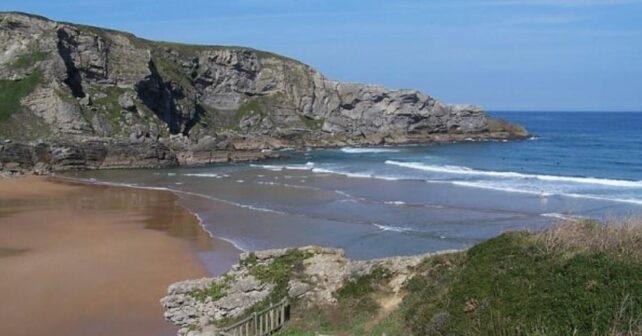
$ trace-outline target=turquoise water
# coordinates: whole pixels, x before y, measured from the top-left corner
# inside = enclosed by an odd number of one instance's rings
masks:
[[[602,218],[642,214],[642,113],[566,113],[505,112],[490,114],[525,125],[533,135],[532,139],[509,142],[474,142],[434,145],[292,151],[283,151],[284,159],[274,161],[159,170],[131,170],[83,172],[72,174],[76,177],[111,183],[171,190],[180,195],[181,203],[199,216],[206,230],[244,250],[315,244],[345,248],[350,257],[361,258],[412,254],[445,249],[466,247],[507,230],[540,228],[560,219],[578,217]]]

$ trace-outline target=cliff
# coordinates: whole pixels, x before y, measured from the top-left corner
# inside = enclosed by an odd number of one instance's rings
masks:
[[[6,144],[0,148],[0,161],[5,169],[57,170],[75,168],[147,167],[261,158],[272,156],[266,150],[288,147],[395,144],[399,143],[462,140],[466,138],[483,139],[508,139],[525,137],[527,132],[521,127],[489,119],[479,107],[465,105],[446,105],[416,90],[390,90],[381,86],[337,82],[328,79],[312,68],[297,61],[271,53],[241,47],[201,46],[149,41],[124,32],[53,21],[40,17],[19,13],[0,13],[0,138]]]

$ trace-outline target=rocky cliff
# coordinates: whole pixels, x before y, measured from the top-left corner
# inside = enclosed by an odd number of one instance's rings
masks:
[[[394,144],[399,143],[498,138],[504,139],[525,137],[526,133],[521,127],[490,120],[479,107],[464,105],[446,105],[416,90],[390,90],[381,86],[335,82],[328,79],[307,65],[275,54],[241,47],[198,46],[145,40],[123,32],[53,21],[40,17],[18,13],[0,13],[0,137],[5,145],[0,148],[0,162],[6,170],[34,169],[104,168],[128,166],[148,167],[270,157],[265,151],[286,147]]]
[[[178,335],[196,336],[217,335],[215,331],[219,328],[268,306],[270,302],[275,303],[287,297],[294,306],[293,316],[297,315],[296,311],[305,311],[325,307],[336,309],[338,305],[350,297],[358,296],[360,301],[364,301],[364,296],[376,291],[377,295],[375,304],[384,306],[389,310],[397,307],[404,295],[404,285],[416,274],[418,266],[430,257],[457,252],[453,250],[406,257],[395,257],[371,260],[356,261],[347,259],[341,249],[311,246],[294,249],[275,249],[242,254],[239,263],[226,273],[216,278],[206,278],[175,283],[169,287],[167,296],[161,299],[161,303],[165,310],[165,318],[180,328]]]

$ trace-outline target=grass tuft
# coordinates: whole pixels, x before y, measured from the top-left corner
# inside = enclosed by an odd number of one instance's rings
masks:
[[[41,81],[41,75],[39,71],[34,71],[26,77],[17,81],[9,80],[0,80],[0,122],[6,121],[11,115],[21,109],[20,101],[34,90]]]
[[[216,301],[220,299],[226,295],[226,291],[229,286],[229,284],[233,279],[226,277],[224,277],[222,281],[213,282],[201,290],[196,290],[188,294],[198,301],[203,302],[209,297],[212,301]]]
[[[337,298],[341,300],[362,298],[376,291],[377,289],[377,285],[389,277],[389,273],[384,268],[374,268],[370,273],[359,277],[355,279],[348,280],[336,293]]]
[[[642,224],[640,218],[631,217],[626,219],[612,220],[602,223],[591,220],[568,221],[560,223],[545,231],[535,236],[544,248],[546,253],[552,253],[556,254],[565,253],[577,254],[582,253],[588,254],[605,253],[613,257],[633,261],[642,262]]]
[[[10,68],[15,69],[23,69],[28,68],[40,61],[46,59],[49,53],[42,51],[38,51],[34,52],[20,55],[14,62],[9,65]]]
[[[264,264],[256,264],[256,260],[254,261],[255,265],[249,272],[260,281],[267,283],[273,283],[277,285],[277,287],[282,285],[287,287],[287,283],[295,270],[302,270],[303,266],[302,262],[313,255],[309,252],[302,251],[298,249],[289,249],[287,253],[274,259],[272,262]]]
[[[308,129],[314,130],[318,130],[321,129],[325,121],[325,118],[314,119],[306,117],[307,116],[300,116],[301,119]]]
[[[309,335],[311,330],[329,334],[350,335],[359,335],[372,334],[369,332],[379,332],[379,334],[397,327],[398,318],[385,319],[379,323],[375,324],[380,307],[375,296],[386,290],[384,285],[389,279],[389,274],[385,269],[375,268],[368,274],[349,280],[335,294],[337,301],[336,306],[311,307],[300,308],[295,306],[293,319],[289,326],[277,335]]]

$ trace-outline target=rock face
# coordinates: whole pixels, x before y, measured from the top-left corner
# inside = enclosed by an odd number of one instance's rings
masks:
[[[11,172],[19,174],[31,172],[38,174],[45,174],[51,171],[58,171],[88,169],[141,168],[156,168],[169,167],[177,165],[177,158],[169,148],[161,143],[112,143],[96,140],[76,143],[66,142],[57,142],[49,143],[41,142],[33,145],[8,143],[0,145],[0,171]]]
[[[416,90],[390,90],[380,86],[336,82],[328,79],[307,65],[275,54],[240,47],[197,46],[142,40],[130,34],[92,27],[56,22],[40,17],[17,13],[0,13],[0,83],[17,94],[0,102],[9,108],[0,112],[0,138],[23,142],[65,143],[97,138],[106,143],[164,143],[182,165],[236,158],[228,153],[240,151],[258,153],[262,150],[286,147],[360,145],[498,138],[504,139],[525,137],[526,133],[522,128],[490,121],[479,107],[465,105],[446,105]]]
[[[239,263],[228,272],[219,277],[185,281],[173,284],[168,289],[167,296],[161,299],[161,303],[165,310],[165,318],[180,328],[179,335],[200,336],[215,335],[217,323],[243,316],[266,301],[277,302],[286,296],[300,307],[334,305],[337,301],[336,294],[347,282],[378,272],[386,273],[384,284],[391,293],[399,293],[408,279],[413,276],[415,268],[428,257],[453,251],[446,251],[406,257],[397,257],[360,261],[347,260],[342,249],[327,248],[310,246],[296,249],[275,249],[241,254]],[[269,274],[287,274],[283,276],[270,278]]]

